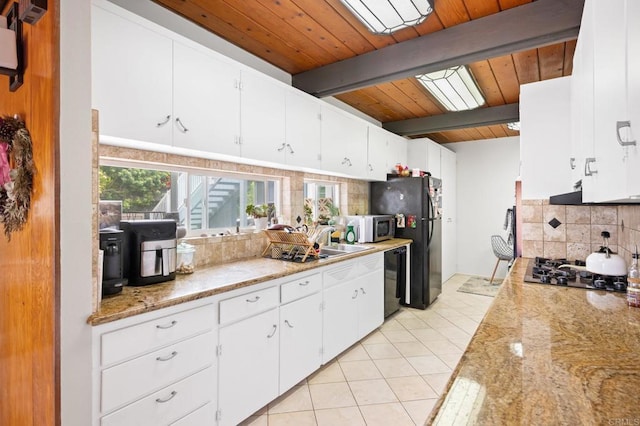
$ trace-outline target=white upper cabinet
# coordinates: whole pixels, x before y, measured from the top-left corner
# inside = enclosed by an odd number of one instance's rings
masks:
[[[269,161],[279,161],[281,154],[278,150],[285,142],[285,88],[273,79],[256,72],[248,70],[242,70],[241,95],[241,152],[243,157]]]
[[[441,146],[437,143],[429,140],[427,143],[427,169],[426,171],[430,172],[433,177],[441,178],[442,174],[441,165]]]
[[[368,128],[367,154],[366,175],[368,179],[384,181],[388,172],[387,165],[390,141],[389,140],[389,132],[375,125],[369,125]]]
[[[99,7],[94,6],[92,10],[92,107],[100,111],[100,133],[109,136],[168,145],[172,143],[172,40],[140,25]]]
[[[390,173],[394,169],[396,164],[400,164],[405,165],[408,163],[408,141],[405,137],[390,133],[389,140],[388,150],[387,165],[387,173]]]
[[[312,96],[294,89],[286,91],[286,143],[276,148],[284,157],[278,161],[298,166],[317,169],[321,169],[321,109],[320,102]]]
[[[224,62],[206,53],[175,42],[173,53],[174,87],[172,124],[174,128],[173,145],[180,147],[231,155],[240,155],[238,139],[240,132],[240,94],[238,88],[240,72],[237,66]]]
[[[627,147],[629,167],[626,168],[627,174],[628,196],[635,198],[640,197],[640,80],[640,24],[640,2],[636,0],[627,0],[626,18],[627,22],[627,93],[628,115],[632,129],[630,138],[637,141],[636,145]]]
[[[542,199],[554,195],[572,191],[570,153],[572,144],[571,139],[571,77],[562,77],[523,85],[521,86],[520,103],[521,128],[520,133],[520,151],[522,186],[522,198],[527,199]],[[500,162],[499,157],[494,160]]]
[[[365,174],[367,158],[367,123],[353,116],[330,105],[326,104],[322,109],[321,143],[322,161],[322,169],[361,178]]]

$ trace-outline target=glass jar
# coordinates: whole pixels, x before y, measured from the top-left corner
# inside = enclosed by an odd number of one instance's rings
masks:
[[[195,269],[194,258],[195,251],[195,246],[182,242],[177,247],[177,261],[176,274],[189,274],[193,273]]]

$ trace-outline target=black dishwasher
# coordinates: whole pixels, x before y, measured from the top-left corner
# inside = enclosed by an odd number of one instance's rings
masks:
[[[384,255],[384,274],[385,278],[384,301],[384,316],[385,318],[399,310],[400,305],[400,301],[405,299],[406,283],[406,266],[407,248],[404,246],[395,249],[386,251]]]

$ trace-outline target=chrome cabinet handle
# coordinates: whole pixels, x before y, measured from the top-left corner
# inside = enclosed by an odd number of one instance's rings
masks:
[[[260,298],[260,296],[256,296],[252,299],[246,299],[246,302],[250,303],[254,303],[257,302]]]
[[[596,162],[596,159],[593,157],[588,157],[590,158],[585,158],[585,162],[584,173],[585,176],[591,176],[595,174],[597,174],[597,170],[591,170],[590,164]]]
[[[277,150],[278,152],[282,152],[283,151],[287,144],[283,143],[282,144]]]
[[[571,157],[570,160],[570,166],[571,170],[574,170],[576,167],[575,162],[576,158],[575,157]]]
[[[355,299],[356,298],[358,294],[358,290],[356,289],[354,292],[354,296],[353,294],[352,299]]]
[[[164,121],[156,123],[156,127],[161,127],[168,123],[171,117],[170,115],[167,115]]]
[[[277,325],[274,324],[273,327],[272,331],[267,335],[267,338],[272,338],[275,334],[277,329]]]
[[[288,320],[285,320],[284,322],[289,328],[293,328],[295,327],[291,325]]]
[[[286,146],[288,147],[289,151],[290,154],[294,154],[295,153],[290,144],[287,143]]]
[[[158,403],[165,403],[169,401],[174,398],[177,394],[177,391],[172,391],[168,397],[164,399],[158,398],[155,401]]]
[[[190,130],[184,126],[180,119],[181,118],[176,118],[176,122],[179,126],[180,127],[179,130],[184,133],[188,132]]]
[[[344,158],[341,164],[343,165],[347,165],[349,167],[353,166],[352,165],[352,164],[349,158],[345,157]]]
[[[366,293],[364,289],[364,288],[361,287],[360,290],[364,296],[365,294],[366,296]]]
[[[163,362],[168,361],[174,358],[178,353],[177,351],[173,351],[170,355],[163,357],[157,357],[156,360],[159,361]]]
[[[627,141],[623,141],[621,135],[620,130],[624,128],[631,128],[631,126],[630,121],[617,121],[616,124],[616,134],[618,142],[621,146],[635,146],[637,141],[633,140]]]
[[[306,281],[297,283],[301,286],[305,286],[309,285],[310,282],[307,279]]]
[[[171,328],[177,324],[177,322],[176,320],[172,320],[170,324],[166,325],[156,325],[156,328],[159,329],[167,329]]]

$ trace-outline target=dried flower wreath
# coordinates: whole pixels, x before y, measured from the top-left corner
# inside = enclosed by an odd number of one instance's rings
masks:
[[[32,143],[30,135],[23,121],[16,117],[1,117],[0,122],[0,220],[3,224],[6,237],[10,241],[12,232],[20,231],[26,223],[31,202],[31,197],[33,186],[33,177],[35,173],[32,151]]]

